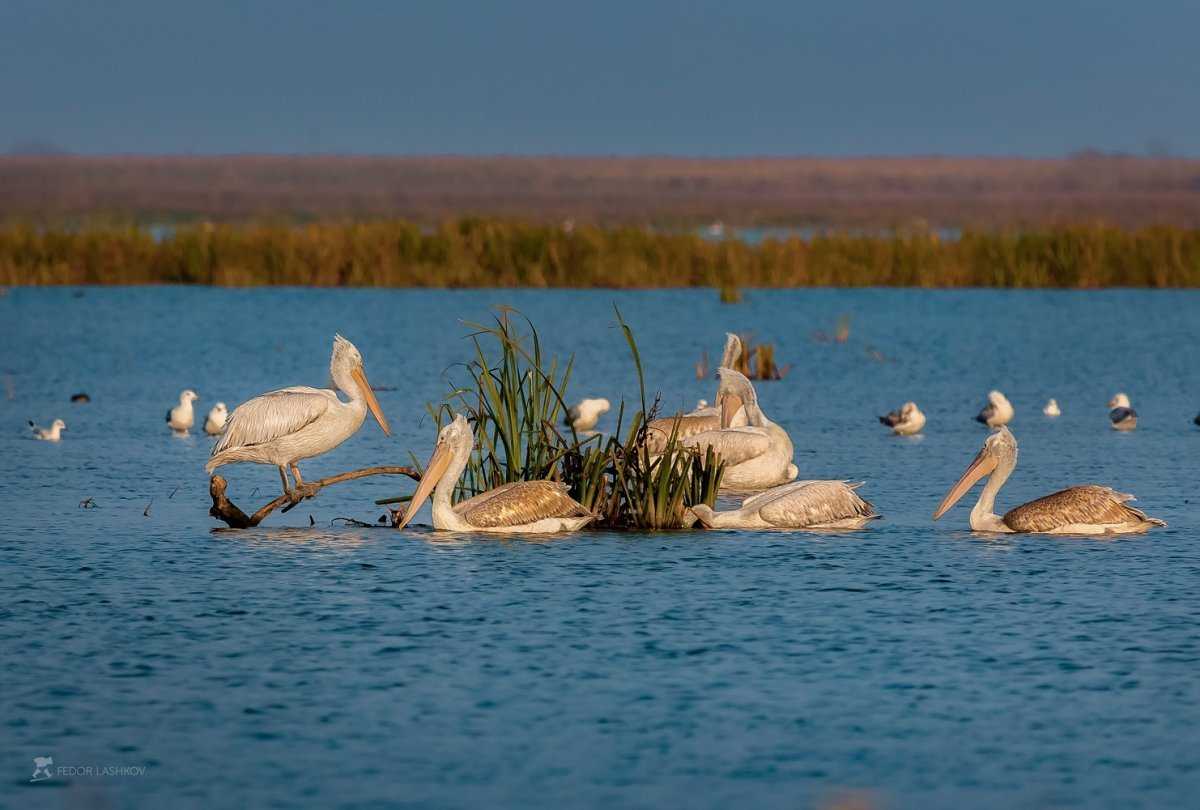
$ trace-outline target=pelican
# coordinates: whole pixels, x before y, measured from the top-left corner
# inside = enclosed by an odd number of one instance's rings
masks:
[[[390,430],[364,372],[362,356],[354,345],[340,335],[335,335],[330,363],[330,375],[336,387],[350,398],[344,403],[333,390],[307,387],[291,387],[269,392],[239,405],[229,416],[225,434],[215,445],[206,469],[210,474],[220,466],[245,461],[278,466],[284,494],[296,501],[306,491],[296,462],[322,454],[338,446],[360,428],[369,408],[385,435],[390,435]],[[290,487],[287,475],[289,467],[295,480],[295,491]]]
[[[178,404],[167,412],[166,421],[169,427],[177,433],[187,433],[194,424],[194,414],[193,403],[198,399],[198,395],[191,389],[185,389],[180,393]]]
[[[1014,409],[1010,402],[1001,392],[994,390],[988,393],[988,403],[975,418],[978,422],[985,424],[989,427],[996,427],[1008,424],[1014,416]]]
[[[225,430],[228,413],[226,404],[223,402],[217,402],[207,415],[204,426],[205,432],[210,435],[219,435]]]
[[[1119,431],[1129,431],[1135,429],[1137,425],[1137,413],[1132,408],[1128,396],[1124,393],[1118,393],[1107,403],[1110,410],[1109,416],[1112,428]]]
[[[793,445],[786,431],[769,420],[758,405],[755,391],[750,381],[742,374],[730,368],[722,368],[717,371],[720,378],[717,400],[721,413],[721,427],[681,438],[681,444],[703,450],[709,447],[719,454],[725,464],[721,487],[736,490],[764,489],[794,480],[799,472],[793,461]],[[740,409],[744,412],[747,422],[746,426],[732,426],[732,418]]]
[[[913,435],[919,433],[923,428],[926,422],[926,418],[914,401],[908,401],[901,408],[879,417],[881,423],[892,428],[893,433],[899,435]]]
[[[1127,504],[1135,496],[1117,492],[1106,486],[1087,485],[1068,488],[1017,507],[1000,516],[993,513],[995,497],[1016,466],[1018,451],[1016,439],[1007,427],[1002,427],[986,439],[980,452],[947,494],[932,516],[938,520],[980,479],[987,476],[988,480],[970,514],[970,528],[975,531],[1014,533],[1115,534],[1144,532],[1154,526],[1166,526],[1165,522],[1148,516]]]
[[[1043,408],[1043,414],[1048,417],[1057,417],[1061,415],[1061,411],[1056,399],[1051,398]]]
[[[408,508],[396,527],[401,530],[410,522],[425,500],[433,493],[433,525],[437,530],[495,533],[559,533],[579,530],[597,517],[568,495],[568,487],[563,483],[544,480],[509,483],[456,504],[451,505],[451,496],[474,448],[474,436],[466,417],[460,414],[439,431],[436,445]]]
[[[36,439],[45,441],[58,442],[61,438],[61,433],[67,429],[65,422],[61,419],[55,419],[52,423],[49,428],[45,428],[37,427],[31,419],[28,423]]]
[[[720,407],[710,405],[706,400],[701,399],[694,410],[685,414],[651,420],[647,425],[648,444],[653,453],[662,453],[673,430],[676,434],[678,440],[704,431],[717,430],[722,427]],[[721,368],[733,368],[742,354],[743,348],[740,338],[732,333],[727,333],[725,346],[718,374]],[[746,425],[746,415],[744,410],[735,414],[730,422],[731,426]]]
[[[846,529],[860,528],[870,521],[880,517],[869,502],[862,499],[855,491],[862,484],[831,480],[804,480],[782,485],[745,499],[739,509],[717,512],[702,504],[691,507],[692,511],[706,528],[751,529]]]
[[[611,409],[611,403],[605,398],[585,398],[576,405],[568,410],[563,423],[579,432],[590,431],[594,429],[600,416]]]

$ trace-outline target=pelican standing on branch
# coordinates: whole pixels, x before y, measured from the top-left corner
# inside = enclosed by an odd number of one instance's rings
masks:
[[[880,517],[871,504],[860,497],[855,491],[862,484],[830,480],[804,480],[782,485],[745,499],[739,509],[716,512],[702,503],[690,508],[701,524],[710,529],[854,529]]]
[[[455,504],[451,504],[451,496],[468,462],[475,443],[474,435],[466,418],[460,414],[439,431],[435,449],[425,468],[419,485],[403,518],[396,523],[396,528],[403,529],[412,519],[425,500],[433,493],[433,524],[435,529],[466,532],[505,533],[559,533],[580,529],[597,517],[568,495],[568,487],[563,483],[544,480],[509,483]]]
[[[1149,517],[1139,510],[1127,505],[1135,497],[1100,485],[1087,485],[1068,488],[1017,507],[1000,516],[993,513],[995,497],[1016,466],[1018,452],[1016,439],[1007,427],[1002,427],[985,440],[983,447],[964,473],[947,494],[932,516],[934,520],[940,519],[980,478],[989,477],[970,516],[970,526],[973,531],[1015,533],[1109,534],[1142,533],[1155,526],[1167,526],[1164,521]]]
[[[721,427],[682,438],[680,444],[704,450],[711,447],[725,463],[721,484],[723,489],[744,490],[763,489],[793,480],[798,476],[798,469],[793,462],[793,445],[786,431],[768,419],[759,406],[753,385],[744,375],[730,368],[720,368],[718,372],[720,379],[717,402],[721,415]],[[743,426],[732,426],[733,417],[739,410],[744,412],[747,423]]]
[[[890,427],[895,435],[913,435],[919,433],[923,428],[926,422],[926,418],[914,401],[908,401],[900,408],[878,418],[881,423]]]
[[[206,469],[210,474],[220,466],[242,461],[278,466],[284,494],[295,500],[304,496],[304,485],[296,462],[317,456],[337,447],[360,428],[369,409],[385,434],[390,436],[390,429],[363,370],[363,359],[356,347],[340,335],[335,335],[330,365],[330,375],[336,387],[350,398],[344,403],[333,390],[307,387],[289,387],[264,394],[240,405],[230,414],[224,436],[216,443]],[[289,468],[295,480],[295,491],[290,487],[287,474]]]
[[[1004,394],[994,389],[988,395],[988,403],[974,419],[990,427],[997,427],[1008,424],[1014,416],[1014,408]]]

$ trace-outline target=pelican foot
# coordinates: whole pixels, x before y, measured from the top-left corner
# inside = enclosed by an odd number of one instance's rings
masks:
[[[320,488],[310,483],[300,483],[295,486],[289,494],[292,501],[296,503],[304,499],[314,497]]]

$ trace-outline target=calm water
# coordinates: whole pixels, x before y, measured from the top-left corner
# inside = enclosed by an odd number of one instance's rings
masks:
[[[1177,292],[1039,293],[878,291],[749,292],[745,304],[721,307],[714,291],[609,292],[242,291],[162,289],[17,289],[0,298],[0,514],[0,803],[7,807],[490,806],[818,806],[858,790],[878,807],[1184,807],[1200,793],[1200,511],[1197,507],[1200,294]],[[372,422],[334,453],[303,465],[308,477],[428,454],[434,437],[422,405],[445,390],[444,371],[470,354],[461,320],[487,319],[491,305],[513,303],[537,321],[552,349],[577,354],[574,395],[632,396],[637,384],[611,309],[616,302],[637,331],[650,379],[673,406],[712,397],[713,383],[694,379],[700,352],[718,355],[725,329],[752,330],[793,367],[784,381],[759,385],[764,410],[792,431],[802,476],[855,478],[886,519],[850,535],[588,533],[541,543],[341,527],[334,518],[377,519],[374,499],[411,490],[408,480],[371,479],[334,488],[256,531],[213,531],[203,467],[209,441],[171,437],[162,418],[182,387],[196,388],[203,409],[287,384],[325,384],[331,333],[341,330],[358,344],[397,435],[388,440]],[[986,435],[971,419],[990,387],[1002,388],[1016,404],[1021,463],[999,501],[1006,507],[1072,483],[1104,482],[1132,492],[1171,528],[1119,541],[1073,538],[986,539],[966,532],[967,502],[933,525],[928,515]],[[279,485],[273,468],[231,468],[231,495],[245,508],[268,501]],[[910,397],[930,418],[922,439],[891,438],[874,417]],[[52,756],[56,767],[145,767],[144,776],[75,776],[29,785],[34,756]],[[1105,403],[1118,388],[1129,392],[1143,424],[1128,436],[1108,429]],[[60,417],[71,429],[59,446],[30,440],[23,423]],[[844,312],[854,319],[847,345],[814,342]],[[1057,396],[1065,415],[1053,422],[1039,413],[1046,397]],[[92,395],[90,406],[67,403],[76,390]]]

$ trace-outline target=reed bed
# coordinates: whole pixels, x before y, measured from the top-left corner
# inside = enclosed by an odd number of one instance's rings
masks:
[[[460,500],[510,482],[543,479],[563,481],[575,499],[598,516],[592,528],[655,530],[682,528],[691,524],[689,507],[700,503],[714,505],[724,467],[710,449],[704,454],[679,444],[673,435],[661,456],[650,453],[644,424],[657,408],[648,408],[640,358],[633,332],[616,312],[639,378],[640,409],[634,412],[627,432],[623,430],[626,405],[619,403],[616,430],[608,436],[580,436],[569,425],[561,429],[572,364],[544,355],[535,326],[507,307],[497,314],[494,324],[471,324],[474,356],[460,368],[467,377],[453,381],[445,399],[428,407],[439,430],[459,412],[467,415],[477,442],[457,489]],[[396,503],[407,499],[386,499],[379,503]]]
[[[690,233],[673,233],[633,227],[557,226],[514,220],[464,218],[426,229],[407,221],[324,223],[297,226],[262,224],[182,226],[158,240],[141,227],[99,226],[72,229],[13,224],[0,227],[0,285],[55,284],[201,284],[227,286],[292,285],[335,287],[712,287],[728,290],[759,287],[854,287],[858,286],[1071,288],[1200,286],[1200,230],[1162,226],[1133,230],[1097,225],[1010,232],[965,231],[958,240],[944,240],[929,231],[904,232],[886,236],[833,233],[806,239],[768,240],[756,246],[735,240],[715,242]]]

